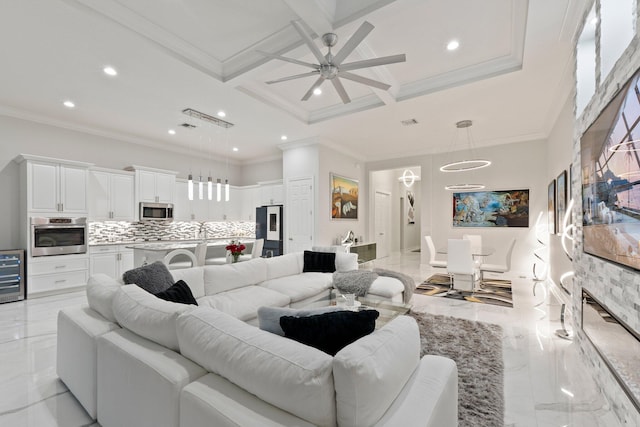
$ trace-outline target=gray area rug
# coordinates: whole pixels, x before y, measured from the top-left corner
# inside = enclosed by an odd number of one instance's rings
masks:
[[[504,417],[502,328],[498,325],[472,321],[446,316],[411,312],[410,315],[416,319],[420,328],[421,342],[421,356],[425,354],[440,355],[453,359],[457,363],[458,375],[458,409],[459,427],[483,427],[504,426]]]

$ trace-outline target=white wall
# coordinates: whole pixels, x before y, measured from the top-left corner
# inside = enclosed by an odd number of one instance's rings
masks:
[[[240,168],[240,172],[239,181],[235,184],[242,186],[253,185],[259,182],[279,180],[283,179],[283,162],[282,158],[278,158],[259,163],[254,163],[242,165]]]
[[[535,236],[534,224],[538,214],[542,209],[546,212],[547,174],[546,169],[547,153],[546,141],[531,141],[476,149],[475,156],[489,159],[494,163],[489,167],[465,174],[471,174],[469,178],[458,174],[447,174],[439,172],[439,166],[452,158],[448,153],[368,163],[366,168],[370,171],[401,168],[416,165],[421,167],[421,235],[432,235],[436,247],[444,246],[449,237],[459,238],[466,233],[481,234],[484,244],[495,248],[495,254],[485,259],[488,263],[504,263],[508,243],[512,237],[518,239],[513,254],[512,270],[515,274],[531,276],[534,259],[532,253],[538,246]],[[530,211],[528,228],[452,228],[452,192],[445,190],[445,185],[456,183],[468,179],[485,184],[488,190],[530,189]],[[428,252],[421,238],[421,262],[426,264],[428,260]]]

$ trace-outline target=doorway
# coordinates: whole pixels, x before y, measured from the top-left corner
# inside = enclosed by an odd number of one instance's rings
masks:
[[[391,194],[378,191],[376,191],[375,196],[375,237],[377,254],[377,258],[383,258],[389,256],[389,241],[388,239],[390,235],[390,215],[391,203],[390,205]]]

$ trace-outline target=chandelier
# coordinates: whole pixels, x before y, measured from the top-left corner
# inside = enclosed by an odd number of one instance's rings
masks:
[[[490,166],[492,161],[474,158],[474,144],[470,129],[473,123],[471,120],[463,120],[456,123],[456,137],[454,143],[451,148],[454,153],[458,141],[460,138],[461,129],[466,129],[466,141],[467,150],[461,151],[462,156],[468,155],[468,157],[446,163],[440,167],[440,171],[445,173],[473,171],[479,169]],[[461,190],[465,191],[476,190],[485,188],[484,184],[470,183],[464,183],[452,184],[445,186],[445,190]]]

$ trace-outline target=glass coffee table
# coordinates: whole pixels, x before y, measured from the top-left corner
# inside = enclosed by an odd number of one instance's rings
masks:
[[[380,328],[398,316],[406,314],[410,311],[412,305],[399,302],[394,302],[384,299],[361,297],[355,297],[355,304],[352,306],[347,306],[345,297],[333,290],[328,300],[317,301],[308,305],[308,307],[338,306],[347,310],[359,311],[369,309],[373,309],[379,311],[379,316],[376,321],[376,329]]]

